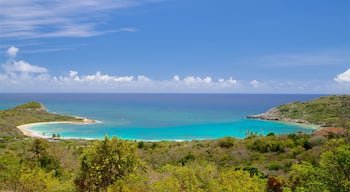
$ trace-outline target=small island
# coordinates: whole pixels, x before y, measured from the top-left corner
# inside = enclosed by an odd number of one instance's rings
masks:
[[[86,118],[52,113],[48,112],[44,105],[38,102],[30,102],[23,104],[11,109],[5,110],[0,111],[0,137],[9,136],[22,136],[23,134],[29,136],[38,136],[27,130],[28,127],[39,124],[44,123],[71,123],[78,124],[95,123],[95,121]]]

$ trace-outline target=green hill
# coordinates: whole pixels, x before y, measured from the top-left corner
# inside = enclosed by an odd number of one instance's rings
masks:
[[[12,109],[6,110],[0,110],[0,137],[7,136],[23,136],[22,132],[16,128],[16,126],[29,123],[43,122],[58,121],[80,121],[84,120],[79,118],[71,116],[49,113],[41,103],[35,102],[31,102],[24,104],[20,105]]]
[[[293,122],[304,123],[308,123],[315,124],[327,127],[331,126],[338,127],[350,128],[350,95],[335,95],[329,96],[321,97],[311,101],[305,102],[295,102],[282,105],[271,109],[265,113],[257,115],[248,116],[248,118],[254,118],[268,120],[276,120]]]
[[[260,192],[271,191],[311,191],[348,192],[350,187],[350,134],[326,136],[293,133],[286,135],[275,135],[261,136],[254,134],[250,134],[244,139],[237,139],[230,137],[213,140],[197,140],[180,142],[174,141],[161,141],[155,142],[122,140],[114,137],[110,139],[107,135],[103,140],[81,140],[75,139],[49,140],[38,138],[8,137],[0,137],[0,191],[40,191],[45,192],[60,191],[64,192],[97,191],[133,191],[137,192],[182,191],[252,191]],[[342,119],[348,123],[349,96],[331,96],[304,103],[297,102],[276,107],[264,115],[270,118],[310,118],[319,115],[320,120],[328,116],[333,123]],[[55,120],[80,120],[73,117],[53,114],[48,113],[43,105],[36,102],[32,102],[4,111],[0,111],[1,123],[5,122],[7,126],[0,126],[2,134],[21,135],[14,126],[24,123]],[[332,118],[340,114],[344,114],[339,118]],[[8,132],[2,131],[6,128]]]

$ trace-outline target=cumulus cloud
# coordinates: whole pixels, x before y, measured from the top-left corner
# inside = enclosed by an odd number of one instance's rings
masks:
[[[134,78],[133,76],[112,76],[107,74],[103,74],[99,71],[98,71],[94,74],[89,75],[85,75],[79,76],[77,71],[70,71],[68,75],[69,76],[60,76],[59,78],[55,78],[57,82],[58,81],[62,81],[79,82],[97,82],[108,83],[127,82],[131,82],[135,79]]]
[[[350,83],[350,68],[344,72],[337,75],[334,79],[336,82],[341,83]]]
[[[5,69],[5,74],[0,74],[0,87],[5,88],[10,91],[17,89],[21,91],[34,91],[38,89],[41,91],[56,91],[85,92],[209,92],[213,91],[218,92],[227,92],[228,89],[231,93],[232,92],[231,88],[235,88],[238,83],[239,82],[231,77],[227,79],[220,78],[216,81],[210,76],[203,77],[193,76],[188,76],[182,79],[177,75],[168,80],[154,80],[144,75],[132,76],[117,76],[103,73],[99,71],[93,74],[81,75],[78,71],[74,70],[69,71],[66,75],[56,76],[49,75],[46,68],[29,64],[29,63],[22,61],[13,61],[10,66],[7,64],[2,67]]]
[[[19,50],[20,49],[13,46],[11,47],[7,50],[7,55],[11,57],[16,57],[17,53]]]
[[[73,70],[69,71],[64,75],[54,76],[49,74],[48,69],[42,66],[34,65],[22,60],[18,61],[14,57],[19,53],[19,49],[7,49],[9,59],[2,66],[3,72],[0,72],[0,91],[11,92],[110,92],[152,92],[175,93],[181,92],[186,93],[258,93],[296,93],[340,93],[349,92],[348,86],[350,81],[350,68],[333,79],[340,84],[333,83],[333,85],[327,81],[303,82],[305,81],[295,82],[291,82],[269,81],[263,82],[256,80],[237,80],[232,77],[224,78],[223,77],[215,78],[208,76],[201,77],[194,75],[186,76],[182,78],[178,75],[169,78],[164,80],[155,80],[144,75],[117,76],[119,75],[108,74],[98,71],[94,73],[86,74],[80,74],[78,70]]]
[[[184,79],[183,81],[187,84],[199,84],[203,83],[208,84],[212,83],[212,78],[208,76],[204,78],[191,76],[189,76],[185,78]]]
[[[237,84],[238,84],[238,81],[236,80],[231,77],[227,80],[223,82],[226,82],[230,84],[234,84],[232,85]]]
[[[225,80],[224,78],[219,78],[216,84],[217,84],[218,87],[227,88],[233,87],[237,87],[239,84],[239,82],[231,77]]]
[[[143,82],[141,81],[146,82],[153,81],[151,79],[143,75],[139,75],[141,76],[138,76],[137,80],[138,78],[138,81]]]
[[[22,60],[18,61],[14,61],[7,64],[3,65],[3,68],[8,72],[15,72],[32,73],[43,73],[47,72],[47,69],[43,67],[41,67],[34,65],[29,64],[29,63]]]
[[[173,78],[174,81],[179,81],[180,79],[181,78],[177,75],[176,74]]]
[[[251,85],[256,88],[260,86],[260,82],[256,80],[252,80],[251,82],[250,80],[250,85]]]
[[[70,71],[69,73],[69,77],[73,78],[77,76],[78,74],[78,72],[76,71]]]
[[[22,60],[18,61],[16,61],[14,57],[16,57],[17,53],[19,52],[19,48],[14,47],[10,47],[7,51],[7,55],[11,58],[10,59],[6,61],[6,63],[2,65],[3,69],[8,73],[14,73],[12,72],[19,73],[46,73],[47,71],[47,69],[46,68],[34,65],[31,65],[31,64],[27,62]]]

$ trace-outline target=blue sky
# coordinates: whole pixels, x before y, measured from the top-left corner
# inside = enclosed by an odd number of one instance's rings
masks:
[[[241,1],[223,0],[219,1],[207,0],[95,0],[77,1],[73,0],[57,1],[47,0],[43,1],[14,0],[0,2],[0,92],[169,92],[246,93],[350,93],[350,0],[285,0],[247,0]]]

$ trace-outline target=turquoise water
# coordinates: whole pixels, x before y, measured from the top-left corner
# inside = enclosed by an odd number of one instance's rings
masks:
[[[30,101],[38,101],[44,104],[50,112],[82,116],[100,121],[99,123],[86,125],[60,124],[48,124],[35,126],[30,129],[39,133],[49,136],[55,133],[67,138],[102,138],[106,135],[111,136],[117,136],[125,139],[146,140],[178,140],[211,139],[219,138],[227,136],[231,136],[239,138],[244,138],[248,132],[252,132],[265,135],[271,132],[278,134],[292,133],[298,131],[312,132],[312,130],[295,125],[266,121],[246,119],[245,115],[261,113],[274,106],[293,101],[305,101],[321,96],[319,95],[272,95],[242,94],[0,94],[0,109],[10,108],[22,103]]]

